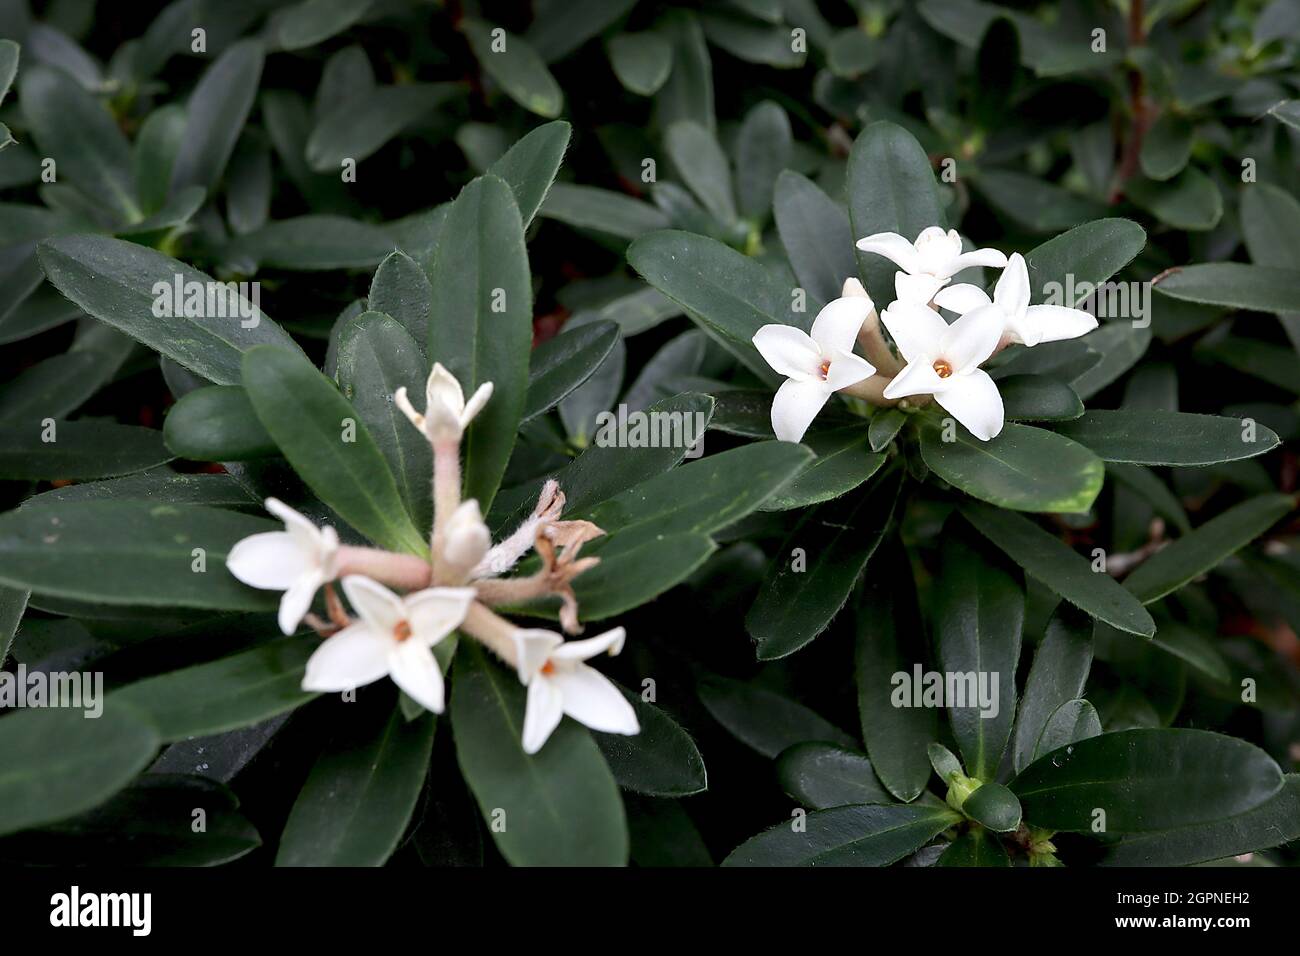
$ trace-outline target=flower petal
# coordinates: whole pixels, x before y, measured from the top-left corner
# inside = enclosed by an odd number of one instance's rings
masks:
[[[487,403],[493,394],[494,386],[492,382],[486,382],[475,391],[466,405],[461,416],[462,427],[467,427]]]
[[[978,440],[987,441],[1000,434],[1004,424],[1004,409],[1002,399],[995,383],[989,375],[980,368],[967,373],[953,376],[947,380],[945,390],[935,394],[935,401],[971,432]]]
[[[459,626],[463,621],[476,593],[473,588],[456,588],[434,587],[409,595],[405,599],[405,610],[412,634],[411,640],[428,648],[439,642]]]
[[[954,230],[944,231],[941,227],[934,226],[924,229],[918,236],[915,245],[920,261],[919,271],[929,273],[941,279],[949,279],[957,270],[954,265],[962,250],[962,241],[960,235]]]
[[[457,378],[439,362],[435,362],[426,383],[426,415],[431,407],[436,404],[450,411],[457,417],[465,410],[465,402],[463,390]]]
[[[875,253],[893,261],[899,268],[910,274],[922,271],[921,260],[913,243],[897,233],[887,232],[870,235],[857,241],[856,247],[863,252]]]
[[[927,273],[919,273],[913,276],[899,270],[895,275],[896,300],[906,303],[912,303],[924,306],[928,304],[945,284],[947,279],[936,277]]]
[[[883,396],[888,399],[896,399],[913,395],[932,394],[943,389],[948,381],[939,377],[930,361],[922,359],[908,364],[883,390]]]
[[[228,554],[226,560],[227,567],[238,580],[253,587],[268,590],[287,590],[299,577],[314,570],[313,562],[292,533],[276,531],[252,535],[237,542]]]
[[[993,300],[1003,311],[1008,318],[1015,319],[1023,315],[1029,304],[1031,295],[1026,263],[1023,257],[1018,253],[1013,253],[995,286]]]
[[[941,307],[957,314],[961,315],[992,303],[992,299],[980,287],[967,283],[959,283],[941,289],[934,297],[934,302]]]
[[[521,683],[527,685],[532,683],[540,670],[558,647],[565,643],[563,637],[553,632],[543,629],[517,629],[513,632],[516,654],[516,667]]]
[[[388,660],[389,674],[394,683],[426,709],[439,714],[443,712],[445,695],[443,677],[430,647],[414,640],[408,640],[398,643],[390,649]]]
[[[324,548],[321,530],[308,518],[275,498],[267,498],[264,503],[266,509],[285,523],[286,531],[298,541],[308,555],[319,554]]]
[[[874,306],[869,296],[852,295],[835,299],[821,309],[812,324],[810,335],[823,354],[833,350],[852,351],[859,330]]]
[[[342,587],[350,603],[361,619],[377,631],[389,635],[393,635],[399,623],[407,619],[407,613],[401,598],[387,588],[372,579],[359,575],[343,577]]]
[[[930,364],[937,355],[941,339],[948,329],[948,325],[938,313],[924,305],[895,301],[881,316],[881,320],[907,362],[922,361]]]
[[[982,307],[967,313],[950,325],[941,339],[938,357],[945,359],[956,373],[963,372],[976,367],[990,357],[1000,340],[1004,329],[1005,315],[997,305]]]
[[[811,337],[800,329],[782,324],[768,324],[759,329],[752,338],[753,344],[767,363],[780,375],[799,381],[806,381],[819,374],[821,358],[820,351]]]
[[[1004,253],[998,250],[990,248],[982,248],[963,253],[955,257],[951,266],[953,275],[964,269],[977,266],[985,267],[1002,268],[1006,266],[1008,260]]]
[[[633,707],[621,691],[603,674],[584,664],[571,670],[558,672],[552,679],[561,692],[563,712],[594,731],[630,735],[639,733],[640,729]]]
[[[562,718],[564,711],[561,691],[549,677],[530,681],[528,686],[526,710],[521,741],[524,752],[531,755],[537,753],[543,746]]]
[[[277,621],[282,632],[286,635],[294,633],[309,610],[317,589],[325,582],[319,574],[309,572],[301,577],[283,594],[279,605]]]
[[[867,360],[849,351],[836,350],[829,355],[831,360],[825,384],[832,390],[837,392],[875,374],[876,370]]]
[[[1095,317],[1083,310],[1054,305],[1034,305],[1026,310],[1021,329],[1016,330],[1025,344],[1030,345],[1079,337],[1097,328],[1099,323]],[[1035,341],[1028,341],[1031,336]]]
[[[565,642],[551,653],[551,659],[566,661],[583,661],[607,652],[612,656],[619,654],[625,642],[626,632],[623,627],[617,627],[588,639]]]
[[[826,382],[820,381],[803,382],[790,379],[781,386],[774,396],[771,413],[771,420],[774,433],[779,441],[799,442],[817,415],[830,397],[831,391]]]
[[[370,683],[389,673],[389,654],[395,642],[386,634],[378,633],[362,622],[346,628],[325,640],[309,658],[302,684],[303,690],[329,692],[347,690]]]
[[[398,387],[394,394],[394,403],[417,429],[424,430],[425,417],[416,411],[409,399],[406,387]]]
[[[482,518],[478,502],[474,499],[469,499],[458,506],[447,523],[443,553],[445,560],[458,568],[467,569],[473,568],[484,558],[491,546],[490,533]]]

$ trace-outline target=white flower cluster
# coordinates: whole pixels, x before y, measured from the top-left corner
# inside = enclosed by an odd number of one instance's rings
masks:
[[[345,692],[387,676],[413,699],[436,714],[445,708],[444,678],[432,649],[458,629],[483,643],[513,667],[528,691],[521,746],[530,755],[540,750],[565,713],[596,731],[636,735],[640,728],[632,706],[612,682],[584,662],[601,653],[618,654],[626,632],[620,627],[593,638],[570,642],[552,631],[520,628],[495,615],[486,605],[551,593],[566,598],[565,629],[579,630],[569,581],[597,559],[572,560],[583,540],[602,533],[590,523],[557,521],[564,497],[550,483],[532,517],[515,533],[494,548],[476,500],[459,501],[459,450],[464,430],[492,396],[491,383],[481,386],[467,404],[459,381],[438,363],[427,380],[425,413],[417,413],[402,388],[394,396],[395,404],[427,435],[435,456],[435,523],[432,561],[373,549],[342,546],[333,527],[317,528],[309,519],[276,499],[266,499],[266,509],[284,522],[286,530],[253,535],[238,542],[227,556],[227,568],[242,582],[260,589],[283,591],[277,623],[286,635],[295,632],[306,617],[326,638],[308,660],[302,688],[320,692]],[[548,566],[532,578],[495,580],[535,545]],[[319,588],[325,585],[332,623],[315,621],[308,611]],[[357,618],[349,618],[331,587],[337,578]],[[375,578],[394,584],[409,592],[401,596]]]
[[[911,396],[929,396],[980,440],[989,441],[1002,431],[1005,413],[998,387],[980,366],[1001,348],[1014,342],[1028,346],[1082,336],[1098,326],[1095,318],[1083,310],[1053,305],[1030,305],[1031,294],[1025,260],[1018,252],[1009,257],[994,249],[977,249],[963,254],[959,233],[935,226],[924,229],[914,243],[895,233],[880,233],[858,240],[857,248],[889,258],[901,269],[895,275],[896,300],[877,318],[888,331],[905,364],[892,374],[852,352],[865,323],[876,335],[877,316],[871,298],[857,279],[846,279],[842,296],[826,305],[816,316],[810,333],[779,323],[763,326],[752,339],[756,348],[773,369],[788,379],[777,391],[772,408],[772,423],[777,439],[798,443],[833,392],[851,388],[874,376],[881,376],[880,396],[889,402]],[[1003,269],[991,298],[979,287],[963,283],[949,285],[954,275],[972,265]],[[959,316],[949,325],[937,309],[946,309]]]

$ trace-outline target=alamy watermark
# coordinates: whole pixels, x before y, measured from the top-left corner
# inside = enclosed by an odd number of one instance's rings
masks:
[[[53,708],[82,709],[87,719],[97,719],[103,714],[103,672],[28,671],[26,665],[19,663],[16,672],[0,672],[0,709]]]
[[[924,670],[918,662],[910,672],[898,671],[891,676],[891,705],[897,708],[971,708],[978,707],[982,718],[995,719],[999,712],[999,671],[938,672]]]
[[[1151,281],[1110,281],[1099,283],[1076,281],[1073,273],[1066,273],[1064,282],[1050,281],[1043,286],[1044,304],[1081,309],[1099,319],[1119,319],[1131,321],[1135,328],[1148,328],[1151,322]]]
[[[171,281],[160,280],[153,285],[151,291],[153,296],[152,313],[157,318],[185,317],[190,318],[238,318],[242,328],[254,329],[260,324],[260,283],[256,281],[230,282],[188,280],[177,272]]]
[[[709,420],[702,412],[629,411],[626,404],[620,404],[615,411],[602,411],[597,416],[593,443],[600,447],[639,448],[686,448],[685,458],[698,458],[703,452],[703,437]]]

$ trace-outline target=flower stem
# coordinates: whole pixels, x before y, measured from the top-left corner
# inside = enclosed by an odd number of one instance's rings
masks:
[[[517,666],[517,654],[513,634],[516,629],[510,622],[494,613],[482,604],[473,601],[459,629],[477,640],[507,664],[513,667]]]
[[[433,576],[435,583],[446,579],[448,570],[443,556],[446,527],[460,503],[461,477],[459,441],[434,443],[434,473],[433,486],[434,524],[431,541]]]
[[[429,586],[432,570],[427,562],[413,555],[401,554],[368,547],[341,546],[337,553],[335,568],[337,578],[353,574],[362,575],[403,590],[416,590]]]

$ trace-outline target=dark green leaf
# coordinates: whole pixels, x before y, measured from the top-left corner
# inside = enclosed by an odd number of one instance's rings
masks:
[[[1166,274],[1154,286],[1157,291],[1176,299],[1240,309],[1282,313],[1294,310],[1300,299],[1300,270],[1232,262],[1215,262],[1186,266]]]
[[[794,479],[771,496],[764,505],[764,510],[788,510],[820,503],[847,493],[870,479],[884,464],[887,456],[870,451],[869,436],[858,425],[807,436],[802,443],[817,451],[817,457],[809,462]]]
[[[528,389],[521,421],[526,422],[550,410],[590,378],[608,357],[621,337],[618,325],[607,321],[594,321],[564,332],[538,345],[531,353]]]
[[[421,350],[427,341],[432,302],[432,290],[423,267],[404,252],[397,250],[388,254],[379,265],[371,284],[366,305],[370,311],[388,315],[401,325]],[[412,388],[415,394],[419,394],[419,388]]]
[[[790,747],[803,742],[822,742],[854,750],[856,744],[850,736],[807,707],[778,693],[747,683],[711,675],[698,684],[700,700],[712,716],[738,739],[765,757],[773,759]]]
[[[278,447],[257,418],[246,392],[240,386],[207,386],[188,393],[170,411],[164,423],[163,435],[169,449],[180,457],[200,461],[238,461],[278,454]]]
[[[993,782],[987,782],[975,790],[962,804],[962,812],[991,831],[1002,833],[1014,831],[1021,823],[1021,806],[1015,795],[1003,785]]]
[[[1035,375],[1013,374],[1000,379],[997,386],[1003,398],[1005,419],[1013,421],[1059,421],[1077,419],[1084,414],[1084,406],[1079,397],[1068,384],[1047,376]]]
[[[173,192],[188,186],[200,186],[211,193],[220,179],[253,105],[262,71],[265,53],[259,41],[247,38],[226,49],[204,73],[187,103],[187,126],[172,168],[171,187]]]
[[[790,823],[783,823],[748,840],[724,860],[723,866],[886,866],[909,854],[962,818],[946,807],[881,805],[877,806],[847,806],[818,811],[807,815],[804,831],[795,831]]]
[[[1116,274],[1142,250],[1146,240],[1145,230],[1131,220],[1113,218],[1084,223],[1036,247],[1026,255],[1032,302],[1041,304],[1055,293],[1057,304],[1074,307],[1091,291],[1088,287],[1104,282]],[[1066,301],[1066,289],[1075,289],[1075,301]]]
[[[853,277],[857,270],[853,249],[853,236],[844,207],[832,200],[812,181],[792,170],[783,170],[775,183],[774,213],[781,240],[799,282],[816,302],[826,303],[839,296],[845,279]]]
[[[519,140],[488,168],[487,172],[504,180],[513,190],[523,224],[526,229],[550,192],[571,135],[571,126],[567,122],[555,121],[538,127]]]
[[[1280,443],[1277,434],[1259,423],[1249,428],[1240,420],[1226,417],[1163,411],[1113,410],[1092,410],[1077,420],[1057,426],[1058,432],[1087,447],[1105,461],[1149,465],[1207,465],[1250,458],[1270,451]]]
[[[140,427],[88,421],[58,422],[50,419],[0,427],[0,477],[12,479],[81,479],[104,478],[141,471],[169,461],[173,456],[164,444],[162,431]]]
[[[1090,671],[1093,657],[1093,622],[1063,603],[1056,609],[1048,623],[1044,637],[1036,649],[1018,709],[1012,749],[1014,770],[1019,771],[1033,761],[1036,744],[1049,719],[1064,704],[1081,696]]]
[[[641,731],[633,735],[595,733],[594,738],[621,788],[656,797],[679,797],[701,792],[707,788],[707,776],[703,759],[691,737],[663,710],[643,700],[642,696],[624,688],[620,688],[635,710]]]
[[[1093,705],[1085,699],[1073,699],[1062,704],[1049,716],[1034,746],[1031,760],[1036,760],[1056,750],[1074,743],[1100,735],[1102,731],[1100,719]]]
[[[481,20],[465,19],[460,24],[478,61],[483,68],[515,102],[532,112],[550,119],[557,117],[563,108],[563,92],[542,60],[527,41]]]
[[[607,50],[611,65],[621,84],[629,91],[644,96],[650,96],[657,92],[667,80],[672,67],[672,48],[662,35],[649,31],[634,33],[621,33],[609,40]]]
[[[851,750],[828,744],[811,742],[794,745],[779,755],[777,762],[777,772],[782,788],[794,799],[812,810],[857,804],[887,804],[895,801],[879,782],[868,757]]]
[[[1012,865],[1009,856],[999,841],[982,828],[973,828],[952,842],[934,865],[944,867],[1008,867]]]

